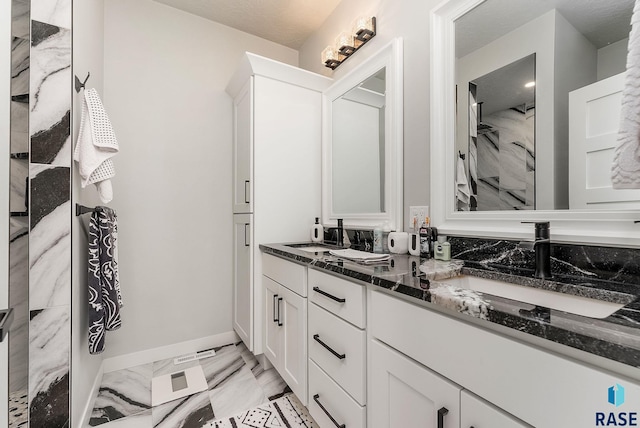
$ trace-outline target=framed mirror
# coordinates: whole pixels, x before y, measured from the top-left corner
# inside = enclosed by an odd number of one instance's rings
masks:
[[[387,222],[392,230],[402,230],[403,209],[402,202],[403,163],[402,120],[402,44],[400,39],[395,39],[356,68],[336,82],[323,93],[322,198],[323,224],[331,226],[337,224],[337,219],[342,218],[347,226],[357,228],[372,228]]]
[[[640,190],[623,191],[611,189],[610,174],[618,128],[621,95],[626,59],[626,47],[633,4],[633,0],[622,0],[603,9],[594,6],[592,2],[555,0],[536,2],[524,0],[448,0],[431,11],[431,148],[432,218],[442,234],[521,239],[531,238],[533,230],[525,221],[551,221],[552,240],[634,247],[639,245],[640,225],[634,223],[640,216]],[[470,111],[469,84],[535,54],[534,152],[528,153],[532,145],[521,138],[493,137],[496,146],[490,154],[498,169],[478,171],[479,154],[469,152],[470,142],[486,124],[478,123],[477,114]],[[490,187],[492,205],[483,210],[459,210],[461,199],[478,197]],[[524,158],[525,179],[514,176],[513,171],[522,168]],[[469,119],[474,113],[477,119],[473,125]],[[523,148],[515,155],[515,147]]]

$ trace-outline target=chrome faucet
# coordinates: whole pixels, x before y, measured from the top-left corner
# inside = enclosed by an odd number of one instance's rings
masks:
[[[521,247],[535,250],[535,269],[534,278],[547,279],[552,278],[551,269],[551,259],[550,255],[551,249],[550,230],[549,232],[550,222],[535,222],[535,237],[534,241],[524,241],[519,243]],[[532,222],[522,222],[525,223],[534,223]]]

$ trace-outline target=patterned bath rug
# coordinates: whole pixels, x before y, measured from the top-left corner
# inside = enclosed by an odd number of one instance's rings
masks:
[[[318,426],[309,414],[307,410],[299,401],[293,393],[288,395],[248,410],[234,417],[218,420],[211,423],[209,427],[216,428],[318,428]]]

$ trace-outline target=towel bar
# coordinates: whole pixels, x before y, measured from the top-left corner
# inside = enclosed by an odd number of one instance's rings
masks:
[[[81,205],[77,203],[76,204],[76,216],[80,216],[87,213],[94,212],[98,212],[102,211],[102,207],[96,207],[92,208]]]

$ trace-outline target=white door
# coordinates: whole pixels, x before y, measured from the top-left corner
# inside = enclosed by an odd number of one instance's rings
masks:
[[[569,93],[569,185],[570,191],[569,209],[640,209],[640,190],[613,190],[611,179],[611,170],[620,122],[622,92],[625,74],[621,73]]]
[[[252,76],[234,100],[234,133],[233,156],[233,185],[234,213],[246,213],[253,212],[253,180],[253,78]]]
[[[252,229],[252,214],[235,214],[234,219],[234,256],[233,265],[234,269],[233,286],[233,328],[243,341],[249,350],[253,351],[253,279],[253,263],[252,240],[253,236]]]
[[[279,291],[281,286],[271,279],[263,275],[262,280],[264,288],[264,312],[265,316],[264,323],[264,343],[263,350],[265,355],[275,367],[279,370],[278,364],[280,340],[280,336],[282,321],[281,311],[283,298]]]
[[[368,403],[368,414],[369,428],[421,427],[426,428],[459,428],[460,394],[461,388],[423,366],[376,340],[371,340],[370,345],[370,376]]]
[[[0,5],[0,38],[3,42],[0,45],[0,90],[0,169],[0,189],[4,189],[0,193],[0,242],[0,310],[8,308],[9,299],[8,292],[8,273],[9,213],[9,182],[10,120],[11,46],[11,1],[3,1]],[[8,427],[8,422],[8,337],[0,343],[0,427]]]
[[[307,405],[307,300],[295,293],[285,287],[280,287],[280,292],[283,298],[281,309],[282,324],[281,349],[281,368],[280,373],[285,381],[300,400],[302,404]]]
[[[461,428],[492,428],[496,427],[503,428],[525,428],[531,426],[524,423],[481,399],[467,391],[463,390],[461,396],[460,412]]]

